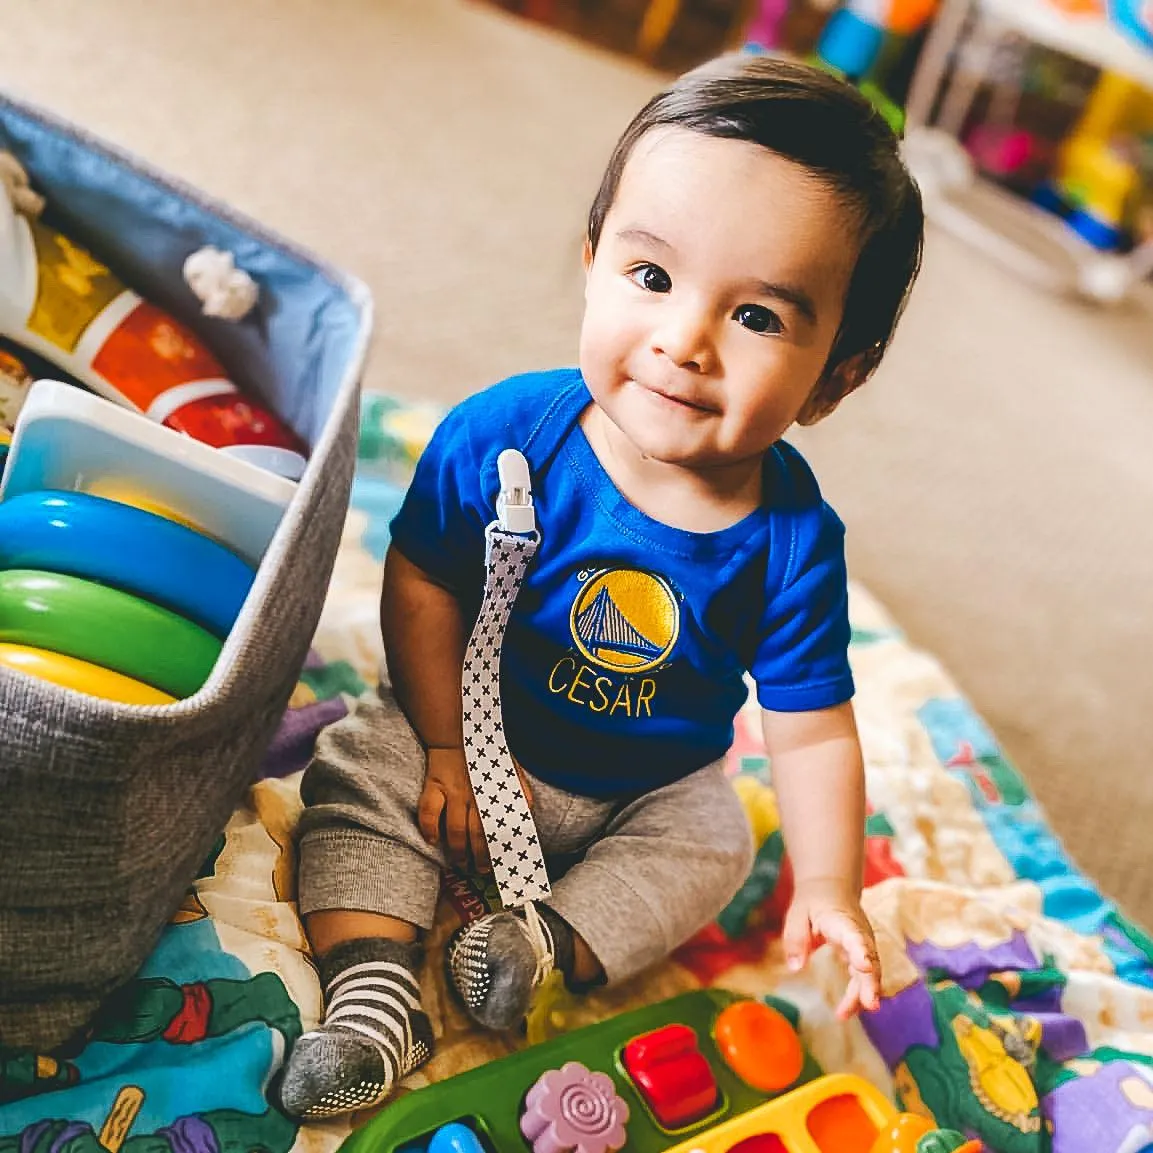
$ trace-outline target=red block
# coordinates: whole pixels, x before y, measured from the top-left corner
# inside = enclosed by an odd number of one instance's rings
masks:
[[[697,1037],[693,1029],[683,1024],[673,1024],[635,1038],[624,1046],[622,1063],[661,1127],[667,1130],[681,1129],[709,1115],[717,1107],[718,1091],[714,1075],[706,1059],[699,1051]]]

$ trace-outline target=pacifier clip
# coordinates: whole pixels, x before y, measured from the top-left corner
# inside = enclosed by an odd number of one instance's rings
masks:
[[[518,450],[510,449],[501,452],[497,463],[500,482],[496,519],[486,527],[486,578],[482,604],[465,653],[462,683],[464,749],[468,772],[502,905],[513,909],[550,895],[551,891],[537,830],[506,741],[500,694],[501,647],[510,612],[539,542],[527,460]]]

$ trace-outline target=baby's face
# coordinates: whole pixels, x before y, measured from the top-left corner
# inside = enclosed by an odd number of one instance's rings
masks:
[[[753,143],[715,138],[682,129],[658,129],[641,138],[628,162],[587,273],[586,310],[581,335],[580,364],[591,393],[605,413],[643,455],[670,464],[707,469],[761,456],[793,424],[825,368],[842,317],[843,305],[860,247],[854,217],[842,198],[801,167]]]

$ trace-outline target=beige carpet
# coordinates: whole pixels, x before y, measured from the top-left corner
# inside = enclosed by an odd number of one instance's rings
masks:
[[[448,401],[511,371],[573,360],[580,303],[578,259],[583,217],[610,142],[657,80],[642,70],[460,0],[0,0],[0,80],[240,206],[361,275],[375,292],[380,322],[370,385]],[[1136,916],[1153,924],[1148,818],[1153,812],[1153,779],[1146,748],[1153,705],[1153,324],[1139,311],[1096,313],[1040,295],[1001,274],[949,238],[933,234],[923,281],[891,359],[870,387],[804,442],[850,528],[852,566],[920,642],[940,655],[1005,742],[1081,863]]]

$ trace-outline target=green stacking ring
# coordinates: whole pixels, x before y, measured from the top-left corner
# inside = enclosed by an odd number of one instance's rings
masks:
[[[31,570],[0,571],[0,641],[34,646],[90,662],[135,679],[180,699],[197,693],[211,672],[223,643],[196,624],[164,608],[121,591],[78,578]]]

